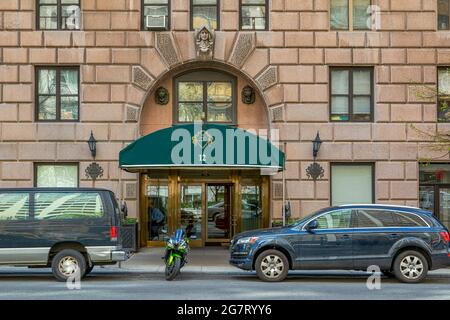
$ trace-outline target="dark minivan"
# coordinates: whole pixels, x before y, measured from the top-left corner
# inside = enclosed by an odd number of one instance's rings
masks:
[[[65,281],[74,275],[79,267],[80,276],[84,276],[91,272],[94,266],[113,264],[127,259],[127,253],[122,249],[120,236],[121,212],[115,197],[111,191],[101,189],[81,188],[31,188],[27,189],[0,189],[0,265],[7,265],[37,267],[51,267],[55,278],[60,281]]]
[[[231,243],[231,264],[245,270],[255,270],[260,279],[267,281],[282,281],[287,275],[289,270],[319,270],[330,269],[353,270],[365,270],[374,265],[388,276],[394,276],[402,282],[411,283],[419,282],[424,279],[429,270],[450,267],[449,232],[430,212],[411,207],[380,205],[347,205],[323,209],[291,225],[284,227],[245,232],[234,237]]]

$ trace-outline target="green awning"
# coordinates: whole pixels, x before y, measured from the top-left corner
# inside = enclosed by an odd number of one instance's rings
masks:
[[[137,140],[122,150],[119,157],[120,167],[124,169],[136,169],[178,167],[182,168],[189,167],[198,167],[219,168],[223,167],[248,168],[275,169],[279,171],[284,169],[285,155],[279,149],[267,140],[250,132],[226,125],[193,123],[189,124],[177,125],[154,132]]]

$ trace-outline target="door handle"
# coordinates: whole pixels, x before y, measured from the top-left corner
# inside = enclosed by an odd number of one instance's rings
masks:
[[[395,233],[391,234],[388,236],[393,239],[396,239],[400,237],[400,235]]]
[[[345,235],[342,235],[342,239],[346,240],[350,239],[350,235],[346,234],[343,234]]]

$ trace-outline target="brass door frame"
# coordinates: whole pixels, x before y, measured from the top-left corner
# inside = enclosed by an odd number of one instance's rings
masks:
[[[212,243],[226,243],[230,241],[234,234],[232,228],[232,223],[234,212],[234,202],[233,204],[235,184],[229,182],[227,183],[205,183],[205,194],[206,200],[205,205],[204,211],[205,209],[205,227],[206,225],[205,232],[205,242]],[[209,228],[208,224],[209,220],[208,203],[208,186],[221,186],[230,187],[229,195],[230,217],[229,225],[230,239],[226,238],[208,239],[208,229]]]
[[[140,242],[141,246],[146,247],[161,247],[165,245],[165,241],[157,240],[159,241],[149,240],[148,217],[148,198],[146,194],[146,189],[148,184],[153,185],[158,184],[162,186],[168,186],[168,218],[168,233],[171,234],[174,230],[174,223],[171,218],[173,209],[172,190],[172,183],[171,179],[160,179],[164,182],[155,182],[159,180],[157,179],[145,179],[145,174],[141,174],[140,177],[140,219],[141,229],[139,234],[140,238]]]
[[[196,185],[202,187],[202,239],[194,240],[190,243],[193,247],[200,246],[204,246],[206,242],[226,242],[225,240],[213,241],[207,241],[207,191],[206,189],[208,184],[218,185],[222,184],[227,185],[232,185],[231,192],[231,217],[230,238],[241,232],[242,222],[242,204],[241,186],[252,183],[261,186],[261,197],[263,214],[262,227],[265,228],[270,227],[271,220],[270,207],[270,176],[243,177],[239,170],[231,170],[225,174],[230,178],[210,178],[206,177],[196,178],[180,176],[178,170],[168,170],[165,179],[159,179],[168,185],[168,225],[170,234],[176,231],[176,228],[180,226],[180,201],[181,185]],[[145,176],[147,172],[140,173],[140,201],[139,206],[140,212],[139,216],[140,228],[140,243],[142,247],[160,247],[165,245],[165,241],[148,241],[148,219],[147,215],[148,201],[146,194],[146,181]],[[157,181],[158,179],[149,177],[147,181]]]
[[[175,216],[176,216],[177,226],[181,226],[181,186],[200,186],[202,191],[201,192],[201,197],[202,201],[201,208],[202,212],[201,214],[202,218],[201,227],[202,227],[201,234],[201,239],[190,240],[190,247],[203,247],[205,243],[205,223],[204,219],[205,215],[205,205],[206,201],[205,190],[205,184],[200,182],[195,183],[193,182],[187,183],[179,181],[178,185],[177,199],[176,211]]]

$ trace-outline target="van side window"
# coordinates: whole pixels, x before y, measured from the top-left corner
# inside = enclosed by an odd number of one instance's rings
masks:
[[[63,192],[59,193],[45,192],[40,193],[35,193],[35,203],[34,218],[38,220],[64,220],[71,219],[94,218],[101,218],[104,214],[104,208],[100,194],[93,192]]]
[[[393,215],[391,211],[377,210],[363,209],[359,209],[357,216],[357,228],[375,228],[392,227],[396,226]]]
[[[29,216],[29,193],[0,193],[0,221],[8,221],[27,220]]]
[[[341,229],[350,228],[350,224],[351,220],[352,210],[344,210],[340,210],[331,212],[323,215],[316,219],[319,225],[319,229]]]
[[[401,227],[426,227],[428,226],[425,221],[418,216],[414,214],[410,214],[405,212],[394,212],[394,216],[396,224],[397,225]]]

